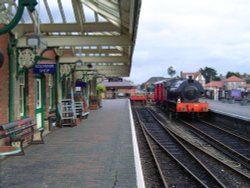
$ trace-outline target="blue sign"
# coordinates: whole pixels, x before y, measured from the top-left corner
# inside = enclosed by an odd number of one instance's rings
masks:
[[[75,84],[76,87],[87,87],[87,83],[82,81],[78,81],[78,79]]]
[[[43,74],[45,73],[52,74],[56,73],[56,64],[35,64],[33,68],[33,73],[36,74]]]

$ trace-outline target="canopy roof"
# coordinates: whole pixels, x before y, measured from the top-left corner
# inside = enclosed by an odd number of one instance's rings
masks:
[[[76,70],[88,70],[90,66],[100,74],[111,77],[116,76],[122,77],[129,76],[136,37],[141,3],[141,0],[55,0],[51,1],[47,0],[37,0],[38,4],[34,13],[29,13],[26,9],[19,24],[12,31],[18,39],[17,47],[22,48],[27,47],[26,40],[27,35],[34,32],[38,32],[42,36],[42,40],[47,42],[48,47],[56,48],[56,52],[60,55],[59,63],[64,64],[75,64],[77,61],[81,63],[77,66]],[[17,1],[11,1],[13,11],[19,3]]]

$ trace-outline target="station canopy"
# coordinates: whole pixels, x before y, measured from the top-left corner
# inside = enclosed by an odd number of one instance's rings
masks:
[[[59,57],[59,63],[62,64],[76,65],[76,70],[81,71],[85,71],[90,69],[97,72],[101,75],[109,77],[124,77],[129,76],[130,72],[133,53],[136,39],[138,22],[141,4],[141,0],[37,0],[38,3],[33,13],[28,12],[26,8],[20,22],[12,31],[18,39],[17,47],[22,48],[27,47],[26,41],[28,33],[38,32],[41,36],[42,40],[46,42],[48,48],[54,48]],[[18,1],[13,1],[12,9],[16,8]]]

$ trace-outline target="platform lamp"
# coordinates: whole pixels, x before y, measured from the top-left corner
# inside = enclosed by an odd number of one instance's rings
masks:
[[[37,34],[31,34],[26,37],[26,45],[32,48],[33,48],[35,56],[34,60],[35,62],[35,63],[42,60],[52,60],[51,58],[47,58],[39,55],[35,55],[38,53],[38,49],[44,50],[47,49],[47,41],[42,40],[41,35]]]
[[[81,67],[83,65],[83,61],[80,59],[76,61],[75,64],[77,68]]]
[[[35,49],[41,49],[43,50],[47,48],[47,42],[42,40],[41,36],[37,34],[30,34],[32,35],[28,35],[26,38],[26,44],[31,47]]]
[[[104,74],[102,74],[98,73],[96,77],[97,79],[97,83],[100,83],[106,78]]]
[[[91,80],[98,74],[97,70],[89,70],[87,73],[88,79]]]
[[[92,69],[93,67],[94,66],[90,63],[88,63],[87,66],[87,68]]]

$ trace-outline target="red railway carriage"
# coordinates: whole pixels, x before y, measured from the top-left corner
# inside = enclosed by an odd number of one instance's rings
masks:
[[[132,95],[130,98],[130,102],[131,100],[132,105],[138,104],[142,105],[146,105],[147,101],[147,99],[146,95],[142,94],[134,94],[136,95]]]
[[[155,83],[154,95],[155,101],[159,103],[159,102],[163,102],[165,100],[166,96],[165,89],[164,90],[165,86],[164,85],[165,81],[160,81]]]
[[[204,103],[199,101],[199,98],[203,95],[204,91],[204,90],[201,84],[197,81],[190,79],[192,78],[186,79],[181,78],[179,79],[171,79],[155,83],[155,91],[154,89],[156,105],[157,104],[163,107],[171,116],[173,112],[177,115],[180,113],[184,114],[184,113],[188,114],[190,113],[194,114],[195,113],[204,113],[208,112],[209,108],[208,107],[208,103]]]
[[[155,98],[154,93],[150,93],[145,92],[141,93],[137,93],[133,95],[130,96],[130,100],[133,106],[133,104],[140,104],[145,105],[149,102],[151,102],[155,101]]]

